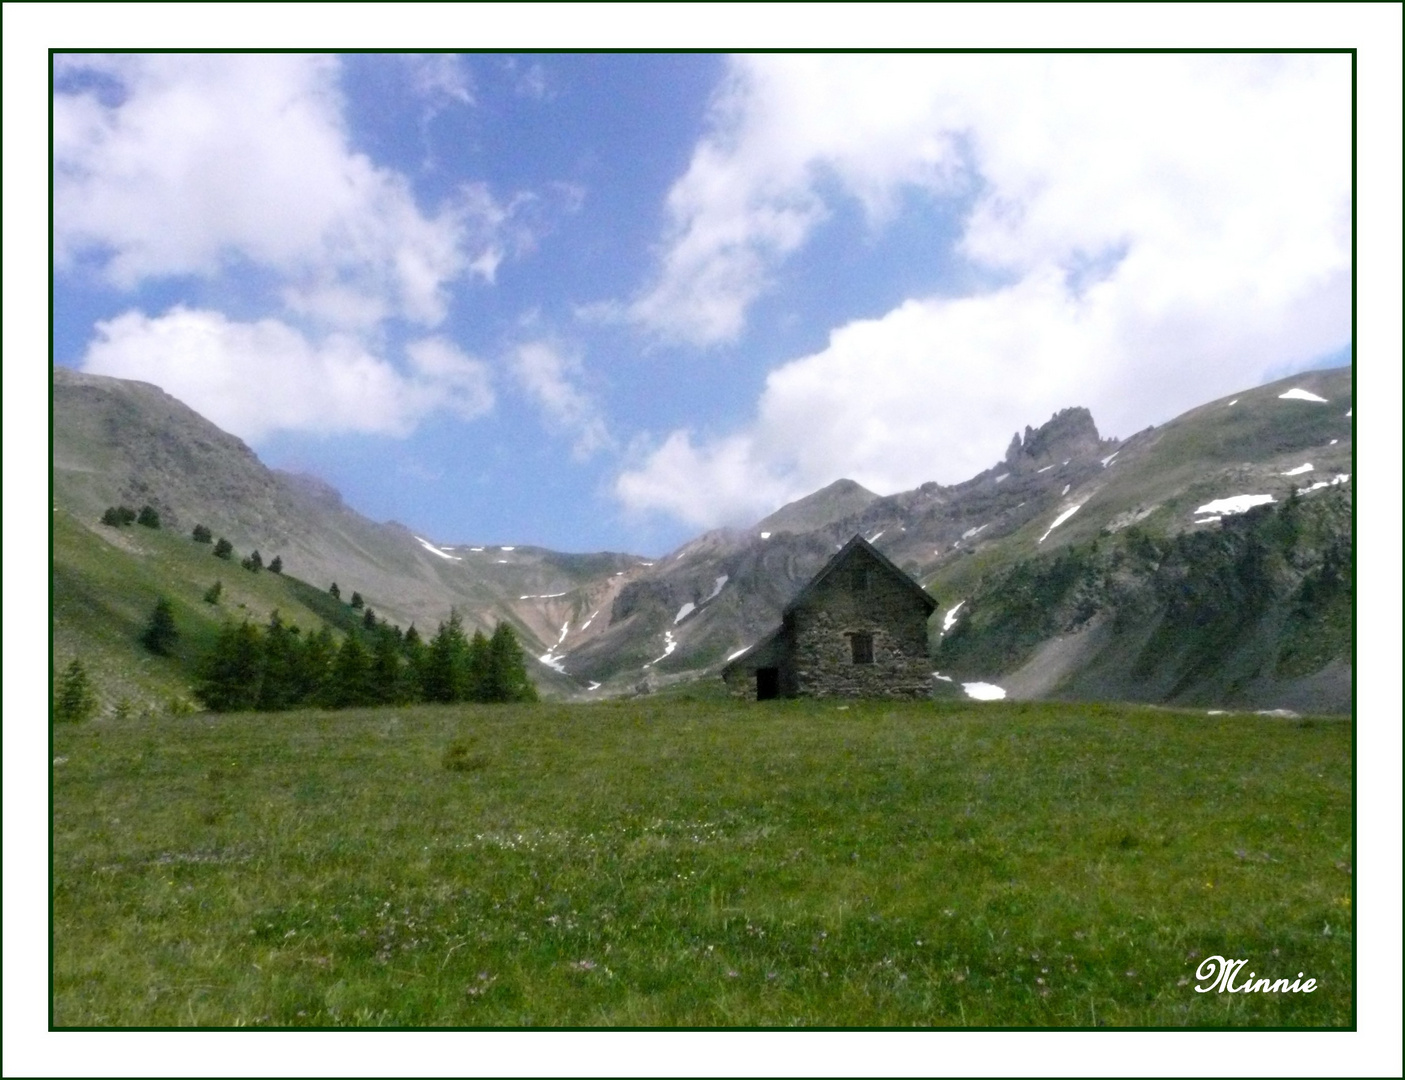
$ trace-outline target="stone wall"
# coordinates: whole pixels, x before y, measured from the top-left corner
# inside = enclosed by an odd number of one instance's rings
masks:
[[[930,697],[932,665],[928,657],[927,622],[931,609],[907,581],[897,578],[892,571],[860,548],[820,580],[812,584],[788,613],[780,631],[723,676],[731,693],[738,698],[755,699],[757,668],[778,667],[781,697]],[[854,663],[852,634],[871,635],[873,663]],[[855,571],[868,570],[861,584],[856,581]]]
[[[931,665],[927,655],[927,621],[929,610],[909,585],[864,552],[856,549],[853,555],[820,582],[794,611],[793,660],[796,691],[800,696],[885,697],[926,697],[931,691]],[[855,664],[850,635],[861,632],[872,636],[873,664]],[[854,571],[868,569],[867,582],[861,590],[855,590]]]

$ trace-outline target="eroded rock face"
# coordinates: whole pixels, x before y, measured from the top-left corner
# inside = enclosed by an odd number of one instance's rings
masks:
[[[1007,451],[1005,461],[1013,469],[1039,468],[1054,462],[1091,457],[1113,445],[1115,440],[1101,440],[1090,411],[1083,407],[1070,407],[1055,413],[1050,420],[1037,429],[1027,426],[1022,437],[1016,433]]]

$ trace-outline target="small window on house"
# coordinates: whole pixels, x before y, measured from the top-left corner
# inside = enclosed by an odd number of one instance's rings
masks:
[[[849,635],[851,644],[853,664],[873,664],[873,638],[871,634],[865,633],[853,633]]]

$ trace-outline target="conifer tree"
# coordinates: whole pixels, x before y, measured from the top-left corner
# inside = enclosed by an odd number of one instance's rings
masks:
[[[136,518],[136,523],[143,526],[159,530],[161,526],[159,514],[153,506],[145,504]]]
[[[280,613],[276,610],[271,613],[269,624],[262,636],[264,663],[264,671],[258,706],[262,710],[281,710],[300,705],[299,667],[301,646],[294,628],[289,628],[282,620]]]
[[[421,690],[425,701],[446,703],[462,700],[468,655],[468,643],[462,628],[462,622],[456,610],[452,609],[448,623],[440,625],[438,631],[427,648],[421,670]]]
[[[325,625],[315,633],[308,634],[301,648],[297,670],[297,685],[296,702],[301,705],[325,704],[328,698],[331,665],[336,654],[336,647],[330,630]]]
[[[222,582],[217,579],[215,583],[204,593],[203,598],[206,603],[214,604],[218,604],[222,593]]]
[[[494,702],[529,702],[538,700],[536,690],[528,677],[522,652],[511,626],[506,622],[498,622],[488,647],[487,668],[483,699]]]
[[[146,628],[141,637],[142,644],[151,652],[164,656],[170,656],[180,635],[175,624],[173,607],[165,597],[160,597],[157,601]]]
[[[488,694],[491,653],[490,643],[481,630],[476,630],[469,644],[466,663],[461,678],[460,700],[483,702],[490,700]]]
[[[376,614],[372,608],[366,606],[362,622],[363,628],[369,631],[373,631],[377,629],[378,623]]]
[[[393,704],[409,700],[402,672],[403,667],[400,647],[393,633],[382,630],[376,636],[372,652],[371,669],[371,682],[376,702],[380,704]]]
[[[213,550],[215,557],[228,560],[232,558],[233,554],[233,545],[225,538],[221,537],[217,542]]]
[[[350,602],[350,607],[355,610],[361,609],[364,605],[364,600],[359,592],[355,591],[354,590]]]
[[[246,569],[256,573],[263,569],[263,565],[262,558],[259,552],[255,549],[250,556],[243,560],[241,565]]]
[[[113,527],[120,527],[123,523],[122,519],[117,507],[111,507],[106,508],[101,518],[101,524]]]
[[[329,594],[335,599],[340,599],[341,592],[338,585],[334,580],[329,589]]]
[[[201,543],[212,543],[212,534],[210,529],[202,524],[196,524],[192,531],[192,538],[194,542]]]
[[[80,660],[75,658],[60,676],[54,710],[55,720],[67,722],[79,722],[88,720],[96,713],[98,706],[97,698],[85,669]]]
[[[343,640],[334,661],[329,689],[329,702],[333,707],[340,708],[373,704],[375,699],[371,682],[371,658],[357,634],[348,634]]]
[[[264,668],[264,654],[259,630],[247,622],[240,624],[228,623],[221,631],[214,647],[198,667],[195,695],[207,707],[219,713],[256,709],[261,693]]]
[[[267,567],[270,572],[274,574],[281,574],[283,567],[283,563],[280,555],[276,555]]]

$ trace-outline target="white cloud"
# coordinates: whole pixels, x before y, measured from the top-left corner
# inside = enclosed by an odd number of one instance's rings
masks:
[[[677,432],[646,462],[620,479],[616,493],[630,506],[666,509],[700,525],[739,520],[773,509],[776,489],[791,498],[844,475],[882,492],[930,480],[957,481],[996,462],[1014,431],[1072,403],[1089,406],[1104,433],[1124,435],[1214,397],[1259,382],[1270,369],[1305,364],[1348,343],[1350,330],[1350,66],[1344,57],[969,56],[763,56],[738,61],[713,128],[669,199],[674,226],[659,282],[631,310],[656,331],[702,342],[734,337],[772,269],[824,216],[817,175],[835,178],[881,224],[904,186],[918,185],[938,195],[977,192],[957,253],[1008,282],[976,296],[912,298],[883,316],[836,328],[826,349],[772,371],[750,427],[699,447]],[[714,492],[719,502],[693,506],[679,491]],[[798,233],[771,228],[787,215]]]
[[[438,53],[432,54],[406,55],[404,59],[410,70],[412,84],[416,92],[436,105],[446,101],[455,101],[467,107],[475,103],[472,78],[461,56],[454,54]]]
[[[493,396],[486,365],[467,357],[441,338],[413,342],[406,350],[413,374],[407,377],[371,353],[352,335],[334,334],[316,345],[290,326],[275,319],[236,323],[218,312],[177,307],[154,319],[134,310],[97,325],[97,336],[88,349],[81,367],[88,372],[155,383],[222,428],[252,442],[276,430],[407,435],[424,415],[446,409],[468,420],[492,409]]]
[[[343,327],[367,327],[393,315],[431,326],[445,317],[448,283],[473,268],[490,280],[509,213],[480,186],[470,187],[429,215],[419,209],[406,177],[351,149],[343,118],[336,57],[287,54],[116,55],[59,56],[54,97],[54,251],[59,271],[72,270],[81,258],[112,285],[129,289],[150,278],[193,274],[212,277],[246,262],[272,272],[283,284],[282,300],[292,309]],[[462,98],[470,92],[446,67],[421,67],[429,91]]]
[[[535,401],[551,426],[573,436],[573,454],[578,459],[587,458],[611,444],[609,433],[595,401],[573,381],[581,375],[579,361],[547,341],[535,341],[520,345],[513,352],[512,365],[521,385]]]

